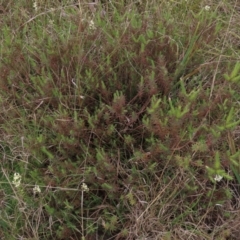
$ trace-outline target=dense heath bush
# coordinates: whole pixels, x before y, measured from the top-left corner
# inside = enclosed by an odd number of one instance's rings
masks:
[[[2,6],[1,34],[2,40],[0,73],[1,101],[1,162],[3,189],[1,193],[1,204],[5,205],[0,222],[2,239],[13,239],[23,238],[30,239],[182,239],[226,239],[230,236],[235,240],[236,232],[229,227],[234,216],[228,212],[236,206],[237,186],[240,182],[239,167],[239,63],[233,55],[231,61],[221,61],[218,55],[227,55],[233,50],[229,47],[219,50],[226,37],[224,32],[228,25],[227,16],[230,9],[229,5],[218,6],[213,4],[209,12],[199,0],[188,4],[184,1],[159,3],[155,1],[136,4],[110,1],[103,4],[90,5],[71,2],[53,3],[36,2],[35,8],[23,0],[14,6],[10,3]],[[12,181],[13,173],[19,173],[21,177]],[[36,184],[41,190],[31,191]],[[224,221],[230,224],[223,227]]]

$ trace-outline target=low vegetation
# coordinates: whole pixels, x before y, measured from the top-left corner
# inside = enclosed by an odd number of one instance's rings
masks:
[[[22,0],[16,1],[10,0],[1,2],[0,9],[1,56],[0,67],[0,123],[1,143],[0,238],[8,240],[15,239],[52,239],[57,240],[74,239],[161,239],[165,240],[176,239],[214,239],[223,240],[240,238],[239,222],[240,144],[240,46],[239,1],[204,1],[200,0],[188,1],[183,0],[169,1],[98,1],[91,3],[87,1],[48,1],[38,0],[31,2]]]

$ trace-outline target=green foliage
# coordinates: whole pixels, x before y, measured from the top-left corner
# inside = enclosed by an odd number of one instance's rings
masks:
[[[238,83],[240,80],[239,71],[240,73],[240,62],[237,62],[234,67],[234,68],[231,73],[230,75],[224,74],[225,79],[228,81],[235,82],[233,83]]]
[[[214,49],[216,45],[222,49],[223,34],[217,20],[223,16],[217,10],[209,12],[202,6],[202,1],[163,1],[159,4],[154,1],[140,1],[136,2],[110,1],[100,4],[72,3],[75,1],[62,1],[61,6],[54,2],[37,0],[35,8],[20,0],[16,6],[4,5],[6,12],[0,23],[2,35],[0,73],[1,134],[2,186],[1,202],[7,203],[0,218],[0,237],[4,239],[22,238],[31,239],[92,239],[96,238],[137,239],[171,239],[177,229],[189,230],[190,235],[176,238],[187,239],[196,229],[191,226],[208,225],[216,220],[216,213],[210,214],[216,204],[223,204],[234,197],[230,188],[230,183],[240,182],[240,165],[239,138],[235,136],[239,123],[239,61],[228,66],[218,63],[217,80],[207,74],[215,69],[215,56],[220,53]],[[11,176],[17,172],[23,177],[20,187],[15,186]],[[156,235],[151,226],[164,232]],[[36,186],[40,186],[41,192],[36,192]],[[192,19],[187,21],[178,19]]]

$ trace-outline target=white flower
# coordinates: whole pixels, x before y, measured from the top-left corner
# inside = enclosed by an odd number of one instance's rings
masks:
[[[36,12],[38,9],[37,1],[34,1],[33,3],[33,7],[35,10]]]
[[[90,20],[89,24],[89,28],[92,30],[95,30],[96,28],[93,20]]]
[[[34,189],[33,187],[34,196],[36,193],[40,193],[41,191],[40,187],[38,185],[35,185]]]
[[[84,183],[82,183],[81,188],[82,191],[84,192],[84,191],[88,192],[89,190],[88,186]]]
[[[203,8],[207,11],[209,11],[211,7],[208,5],[207,5]]]
[[[223,177],[220,175],[216,175],[214,179],[216,182],[220,182],[221,181]]]
[[[13,185],[14,183],[15,187],[19,187],[21,183],[21,175],[18,173],[14,173],[14,175],[12,183]]]

